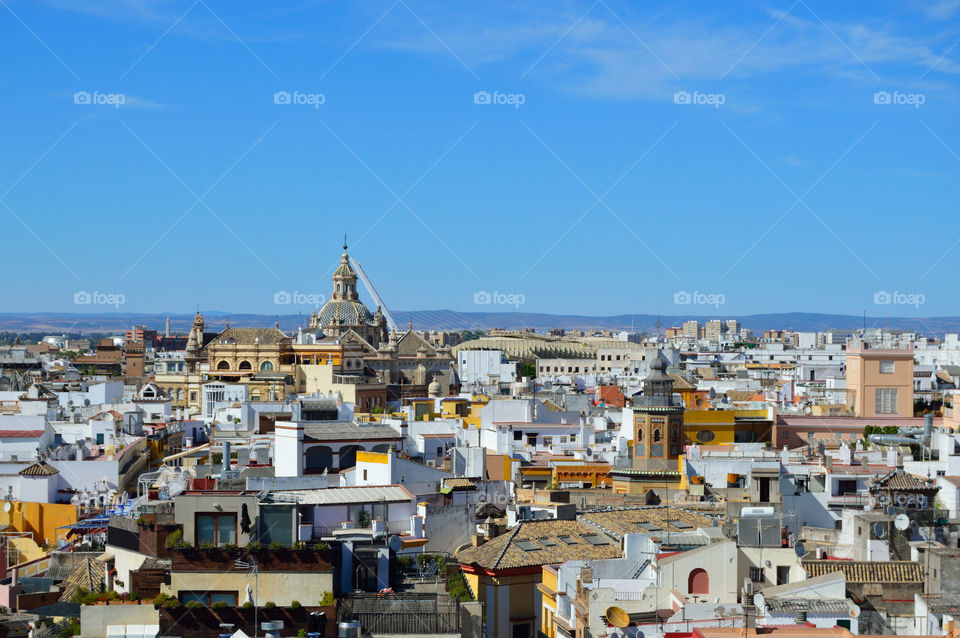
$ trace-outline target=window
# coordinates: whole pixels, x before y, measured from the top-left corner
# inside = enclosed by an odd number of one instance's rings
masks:
[[[576,434],[571,434],[569,437],[569,441],[572,443],[576,442]]]
[[[365,469],[361,472],[363,472],[363,480],[366,481],[368,480],[368,470]]]
[[[543,442],[544,446],[551,446],[553,442],[552,440],[552,436],[544,436],[543,438]],[[535,439],[534,442],[535,444]]]
[[[265,361],[261,363],[260,368],[261,371],[272,371],[274,370],[274,366],[272,362],[270,361]]]
[[[228,544],[236,544],[236,513],[196,513],[196,538],[197,544],[209,544],[217,546],[222,546]]]
[[[237,607],[237,592],[231,591],[223,591],[219,592],[211,591],[183,591],[180,596],[184,604],[193,601],[198,601],[208,607],[217,602],[225,602],[230,606]]]
[[[777,566],[777,585],[784,585],[789,583],[790,566]]]
[[[875,412],[878,414],[897,414],[898,410],[898,388],[877,388],[875,391]]]
[[[765,581],[764,574],[764,569],[760,567],[750,567],[750,580],[755,583],[762,583]]]
[[[879,360],[879,372],[885,374],[893,374],[895,371],[895,364],[894,360]]]
[[[523,439],[523,432],[520,430],[515,430],[513,433],[513,437],[515,441],[522,441]]]

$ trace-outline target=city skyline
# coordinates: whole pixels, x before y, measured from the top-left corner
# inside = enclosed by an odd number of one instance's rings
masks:
[[[110,295],[118,311],[188,313],[196,306],[262,314],[310,313],[317,304],[275,304],[278,292],[328,298],[343,233],[389,308],[588,314],[739,315],[797,311],[913,317],[957,315],[947,293],[960,252],[948,222],[960,160],[957,122],[957,3],[896,3],[868,15],[816,2],[753,3],[735,13],[718,7],[572,2],[548,9],[499,5],[494,9],[453,11],[441,4],[398,1],[344,6],[308,2],[282,8],[210,2],[52,2],[4,2],[8,95],[1,109],[8,123],[0,212],[6,218],[5,264],[21,281],[0,288],[0,303],[7,312],[110,312],[112,303],[75,304],[78,293]],[[603,298],[603,306],[570,302],[572,289]]]

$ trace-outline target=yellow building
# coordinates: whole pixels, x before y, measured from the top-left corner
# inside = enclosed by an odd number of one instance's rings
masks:
[[[56,540],[56,529],[78,522],[77,506],[70,504],[59,504],[15,501],[4,501],[4,505],[0,507],[0,527],[7,526],[18,532],[29,532],[37,545],[43,545]]]
[[[913,376],[914,354],[913,344],[898,348],[873,348],[869,343],[853,338],[847,342],[846,373],[847,407],[857,417],[876,417],[891,416],[914,417],[914,381]]]
[[[542,569],[541,583],[537,587],[541,594],[541,623],[540,632],[547,638],[556,638],[556,617],[557,607],[556,594],[558,575],[556,568],[546,564]]]

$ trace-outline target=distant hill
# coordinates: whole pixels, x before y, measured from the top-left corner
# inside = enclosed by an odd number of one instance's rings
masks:
[[[632,314],[609,316],[565,315],[518,312],[463,312],[448,310],[428,311],[394,311],[393,315],[403,330],[412,321],[416,329],[461,330],[487,330],[493,328],[546,330],[552,328],[581,329],[632,330],[655,334],[658,319],[662,328],[679,325],[685,320],[738,319],[742,326],[756,333],[769,329],[787,329],[797,331],[854,330],[864,326],[863,316],[810,313],[775,313],[738,316],[722,315],[666,315]],[[167,315],[155,313],[0,313],[0,330],[20,332],[70,333],[119,333],[135,325],[144,325],[162,332]],[[866,327],[938,335],[947,332],[960,332],[960,317],[907,318],[903,317],[866,317]],[[275,325],[276,317],[272,315],[203,311],[208,331],[224,326],[228,316],[232,326],[263,327]],[[291,332],[309,321],[309,313],[279,315],[280,328]],[[192,322],[193,314],[170,315],[172,333],[187,333]]]

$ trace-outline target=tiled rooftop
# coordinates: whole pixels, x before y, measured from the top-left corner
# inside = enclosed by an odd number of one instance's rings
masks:
[[[577,521],[561,520],[523,521],[512,530],[478,547],[472,547],[460,552],[458,558],[462,564],[476,564],[481,567],[495,570],[560,563],[570,560],[581,560],[617,558],[621,556],[620,544],[612,539],[603,537],[594,527]]]
[[[847,583],[915,583],[919,584],[923,582],[922,566],[918,563],[910,561],[872,561],[820,560],[809,560],[802,563],[807,575],[811,578],[838,571],[843,572]]]
[[[666,532],[687,531],[703,527],[713,527],[715,519],[708,515],[673,507],[659,506],[585,512],[580,515],[581,519],[596,526],[612,536],[619,538],[626,534],[643,533],[662,530]],[[653,527],[660,528],[654,531]]]

